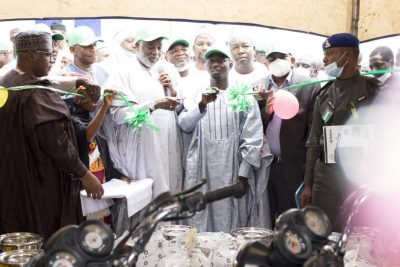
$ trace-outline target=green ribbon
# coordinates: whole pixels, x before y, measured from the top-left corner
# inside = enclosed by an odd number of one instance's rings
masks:
[[[387,69],[377,70],[366,72],[361,73],[361,75],[368,75],[379,74],[383,74],[395,72],[400,72],[400,68],[396,68],[392,69]]]
[[[151,129],[157,131],[161,130],[150,120],[150,113],[149,109],[144,107],[140,108],[138,107],[134,107],[124,95],[120,92],[118,92],[118,94],[128,107],[128,111],[126,112],[125,121],[127,123],[132,127],[134,131],[140,128],[144,125],[145,125]]]
[[[207,88],[205,91],[206,94],[213,94],[218,93],[216,92],[218,91],[213,88]]]
[[[241,111],[246,112],[252,104],[250,97],[258,92],[253,92],[251,86],[244,84],[240,85],[236,85],[230,88],[229,93],[229,103],[234,111]],[[129,108],[125,120],[128,123],[135,129],[140,128],[143,124],[155,130],[159,131],[159,128],[151,122],[149,116],[150,114],[147,108],[141,108],[133,107],[127,99],[120,92],[118,93]],[[61,90],[55,88],[37,85],[26,85],[22,86],[17,86],[6,88],[0,86],[0,90],[9,90],[13,91],[37,89],[45,89],[62,94],[83,97],[87,97],[84,95],[75,93],[77,89],[74,85],[70,92]],[[337,78],[333,78],[329,79],[319,80],[295,84],[281,89],[293,89],[335,80]],[[400,72],[400,68],[396,68],[392,69],[387,69],[370,71],[361,73],[362,76],[378,74],[383,74],[395,72]],[[206,93],[216,93],[216,89],[208,88]],[[106,93],[101,96],[104,97],[112,95],[111,93]]]
[[[80,97],[85,97],[84,95],[75,93],[76,92],[71,92],[58,89],[50,87],[38,85],[26,85],[22,86],[16,86],[5,88],[7,87],[0,87],[0,90],[4,90],[19,91],[24,90],[43,89],[48,90],[62,94],[68,95],[72,95]]]
[[[16,86],[5,88],[7,87],[1,87],[0,85],[0,90],[5,90],[18,91],[25,90],[42,89],[49,90],[58,93],[66,95],[71,95],[79,97],[86,97],[86,96],[82,94],[76,93],[77,89],[76,86],[73,86],[70,91],[67,91],[54,88],[46,86],[36,85],[25,85],[21,86]],[[105,93],[100,96],[102,97],[110,96],[113,94],[111,93]]]
[[[121,92],[118,92],[119,95],[127,105],[129,110],[128,110],[126,115],[125,120],[135,130],[145,125],[154,130],[159,131],[159,129],[156,125],[151,122],[150,117],[150,113],[148,108],[138,108],[133,106],[126,98]],[[58,93],[66,95],[71,95],[81,97],[86,97],[85,95],[76,93],[77,88],[74,86],[70,91],[66,91],[50,87],[38,85],[26,85],[22,86],[15,86],[6,88],[4,87],[0,87],[0,90],[5,90],[18,91],[27,90],[40,89],[49,90]],[[104,93],[101,97],[111,96],[113,93]]]
[[[229,99],[232,109],[236,111],[238,110],[246,112],[251,104],[252,103],[248,96],[256,94],[259,92],[253,92],[248,85],[241,84],[240,86],[236,85],[230,89]],[[282,88],[283,89],[290,89],[299,88],[311,85],[319,84],[320,83],[333,81],[337,78],[329,78],[331,79],[318,80],[301,83],[296,84],[292,85]],[[392,69],[377,70],[366,72],[361,73],[362,76],[391,73],[394,72],[400,72],[400,68],[396,68]]]
[[[290,89],[299,88],[311,85],[319,84],[320,83],[332,81],[336,79],[337,78],[332,78],[330,79],[318,80],[307,82],[296,84],[282,88],[283,89]]]
[[[252,89],[249,85],[245,84],[240,84],[242,85],[236,85],[230,88],[229,91],[229,97],[228,101],[234,111],[238,111],[247,112],[249,108],[252,104],[253,103],[251,94],[253,94]]]
[[[291,89],[303,87],[310,85],[318,84],[320,83],[332,81],[336,80],[336,78],[333,78],[329,79],[320,80],[312,81],[303,83],[295,84],[281,89]],[[392,69],[387,69],[377,70],[366,72],[359,73],[363,76],[378,74],[383,74],[395,72],[400,72],[400,68],[396,68]]]

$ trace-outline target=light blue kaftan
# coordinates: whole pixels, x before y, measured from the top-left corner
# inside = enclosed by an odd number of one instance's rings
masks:
[[[255,100],[247,112],[233,111],[228,103],[228,92],[220,92],[215,102],[209,103],[205,112],[201,113],[198,107],[189,110],[185,109],[178,117],[178,124],[184,132],[191,132],[192,136],[188,151],[186,163],[186,173],[184,187],[186,189],[199,182],[200,178],[208,178],[208,183],[201,189],[206,192],[230,185],[236,182],[239,176],[250,178],[254,175],[251,168],[260,166],[260,152],[263,142],[262,124],[259,109]],[[229,198],[207,205],[205,210],[197,214],[186,222],[202,231],[218,231],[229,232],[235,228],[245,226],[250,220],[250,210],[249,203],[254,203],[254,195],[250,191],[242,199]]]

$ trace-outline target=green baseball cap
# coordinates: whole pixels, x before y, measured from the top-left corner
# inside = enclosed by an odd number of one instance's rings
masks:
[[[69,46],[72,47],[77,45],[84,46],[88,46],[93,44],[99,41],[102,42],[104,41],[100,38],[96,36],[92,29],[86,26],[79,26],[75,28],[68,34],[67,33],[67,38]]]
[[[135,37],[136,42],[141,41],[149,42],[160,38],[168,40],[168,37],[163,33],[159,31],[152,31],[142,30],[137,33]]]
[[[168,46],[167,52],[168,51],[174,47],[179,44],[185,46],[185,47],[189,47],[189,42],[184,39],[178,39],[174,41]]]
[[[229,54],[230,54],[227,50],[221,47],[211,47],[211,49],[207,51],[205,55],[205,59],[209,59],[213,54],[222,54],[224,57],[229,58],[230,58]]]

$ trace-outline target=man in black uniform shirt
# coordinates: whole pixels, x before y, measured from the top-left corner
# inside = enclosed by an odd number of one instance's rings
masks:
[[[302,195],[301,200],[303,206],[311,204],[322,208],[327,214],[332,223],[336,222],[340,207],[345,199],[354,187],[349,180],[347,180],[342,168],[342,164],[336,163],[329,164],[325,163],[323,145],[323,127],[328,126],[350,124],[361,124],[362,118],[358,118],[357,109],[371,103],[377,91],[379,82],[373,78],[361,76],[358,70],[359,40],[354,36],[347,33],[333,34],[323,43],[324,57],[324,70],[329,76],[336,77],[334,81],[327,83],[321,90],[317,98],[313,116],[313,121],[309,137],[306,145],[307,149],[304,183],[305,187]],[[336,231],[341,230],[334,227]]]

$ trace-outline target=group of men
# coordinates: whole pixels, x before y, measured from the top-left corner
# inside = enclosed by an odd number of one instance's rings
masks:
[[[134,55],[111,70],[96,64],[96,45],[99,40],[90,29],[77,27],[68,37],[70,49],[74,57],[72,63],[62,71],[64,75],[78,77],[77,85],[84,85],[86,92],[84,96],[97,106],[99,99],[89,96],[95,84],[114,90],[106,106],[95,130],[107,147],[106,152],[102,152],[106,171],[113,168],[126,181],[148,178],[154,179],[153,198],[166,191],[180,191],[191,187],[205,177],[209,180],[203,191],[214,190],[239,181],[249,191],[240,199],[227,199],[211,204],[202,212],[183,222],[204,231],[230,231],[235,228],[248,226],[273,227],[276,217],[287,209],[296,207],[295,192],[303,181],[305,186],[301,199],[302,205],[320,206],[335,223],[340,206],[352,188],[339,164],[326,164],[323,157],[323,127],[358,122],[350,114],[359,107],[370,105],[381,83],[373,78],[361,76],[358,70],[359,42],[355,36],[345,33],[331,35],[323,44],[325,72],[335,78],[322,88],[308,76],[301,75],[293,68],[295,60],[289,51],[277,50],[266,54],[266,66],[255,61],[255,49],[253,41],[243,33],[234,33],[222,47],[209,32],[200,32],[192,43],[196,61],[191,61],[189,42],[183,39],[172,40],[166,48],[166,60],[161,58],[166,36],[156,32],[142,31],[133,37]],[[67,224],[82,222],[79,194],[80,185],[94,198],[101,198],[103,190],[100,182],[78,156],[76,129],[70,110],[57,93],[44,89],[33,89],[37,84],[53,88],[55,84],[45,79],[55,59],[56,45],[50,33],[26,30],[15,37],[16,66],[0,80],[0,86],[7,87],[26,85],[32,86],[32,90],[8,90],[6,103],[0,109],[0,119],[4,127],[0,133],[1,151],[5,159],[0,165],[0,233],[23,231],[35,232],[47,238],[58,229]],[[280,90],[287,90],[296,97],[299,103],[299,112],[292,119],[282,119],[274,112],[275,94]],[[234,110],[230,104],[229,95],[231,87],[246,85],[256,89],[257,98],[251,98],[247,110]],[[159,131],[144,126],[134,131],[124,119],[133,107],[144,108]],[[383,49],[374,54],[371,67],[377,68],[378,63],[387,57]],[[301,83],[306,85],[291,89],[286,87]],[[397,75],[385,76],[384,83]]]

